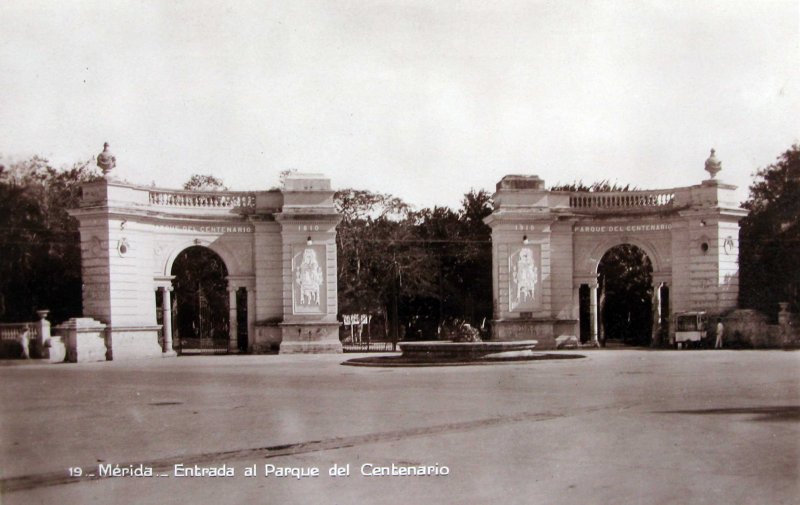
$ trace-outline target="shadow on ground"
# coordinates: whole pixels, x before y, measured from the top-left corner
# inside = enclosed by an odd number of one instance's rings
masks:
[[[750,420],[765,422],[800,422],[800,406],[769,406],[767,407],[724,408],[700,409],[690,410],[660,411],[655,413],[678,414],[709,415],[746,415],[750,414],[755,416]]]

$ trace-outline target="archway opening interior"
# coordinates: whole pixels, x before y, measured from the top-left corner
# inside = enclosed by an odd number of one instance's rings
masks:
[[[181,354],[200,352],[226,352],[228,348],[230,318],[228,304],[227,279],[228,271],[222,258],[210,249],[202,246],[193,246],[181,251],[173,264],[171,273],[174,277],[173,286],[173,344]]]
[[[600,321],[598,339],[602,346],[612,342],[636,346],[650,346],[652,336],[654,308],[652,304],[654,290],[653,281],[653,267],[649,257],[642,249],[632,244],[626,243],[611,247],[603,256],[598,265],[598,308]]]

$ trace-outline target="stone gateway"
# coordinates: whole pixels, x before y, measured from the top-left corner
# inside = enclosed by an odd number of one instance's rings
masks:
[[[538,348],[554,348],[557,336],[580,334],[581,313],[588,314],[590,338],[597,343],[599,329],[598,268],[604,255],[617,245],[632,244],[644,252],[652,265],[653,340],[662,335],[675,336],[670,314],[699,309],[714,317],[736,308],[738,296],[738,265],[739,221],[746,214],[735,201],[735,187],[715,179],[720,167],[713,150],[705,165],[712,177],[695,186],[654,191],[586,192],[562,192],[545,190],[543,180],[535,176],[508,175],[499,182],[494,197],[494,212],[484,220],[492,228],[493,288],[494,313],[493,340],[539,340]],[[588,291],[588,310],[581,306],[581,291]]]
[[[80,207],[70,213],[80,221],[84,321],[93,321],[101,331],[105,324],[106,360],[174,355],[179,346],[173,333],[173,312],[181,300],[175,300],[173,266],[180,254],[190,248],[207,248],[224,263],[228,296],[227,347],[229,351],[300,353],[342,352],[338,336],[335,228],[341,217],[336,213],[329,179],[319,174],[291,173],[280,190],[245,192],[215,191],[174,191],[131,185],[106,177],[84,185]],[[197,310],[202,314],[207,295],[200,293]]]

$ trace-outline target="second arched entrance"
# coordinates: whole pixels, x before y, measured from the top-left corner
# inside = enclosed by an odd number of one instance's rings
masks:
[[[246,293],[235,290],[231,293],[227,279],[229,273],[224,261],[219,255],[209,248],[201,246],[192,246],[180,252],[175,259],[171,269],[173,293],[172,298],[172,330],[173,349],[180,354],[217,354],[247,349],[247,329],[246,299],[239,302],[238,298],[246,297]],[[241,328],[245,330],[244,336],[235,331],[232,339],[232,322],[234,329]],[[231,296],[238,297],[232,305]],[[246,322],[240,325],[241,320]]]
[[[579,293],[580,327],[580,340],[585,343],[595,340],[599,346],[649,346],[662,344],[668,317],[669,291],[667,285],[654,272],[653,263],[643,248],[630,243],[621,243],[608,248],[597,263],[596,282],[581,285]]]

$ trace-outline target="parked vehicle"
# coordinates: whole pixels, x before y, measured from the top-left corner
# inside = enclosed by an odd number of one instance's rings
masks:
[[[707,325],[708,323],[706,311],[690,311],[675,314],[675,344],[678,349],[687,348],[691,345],[699,345],[707,338]]]

